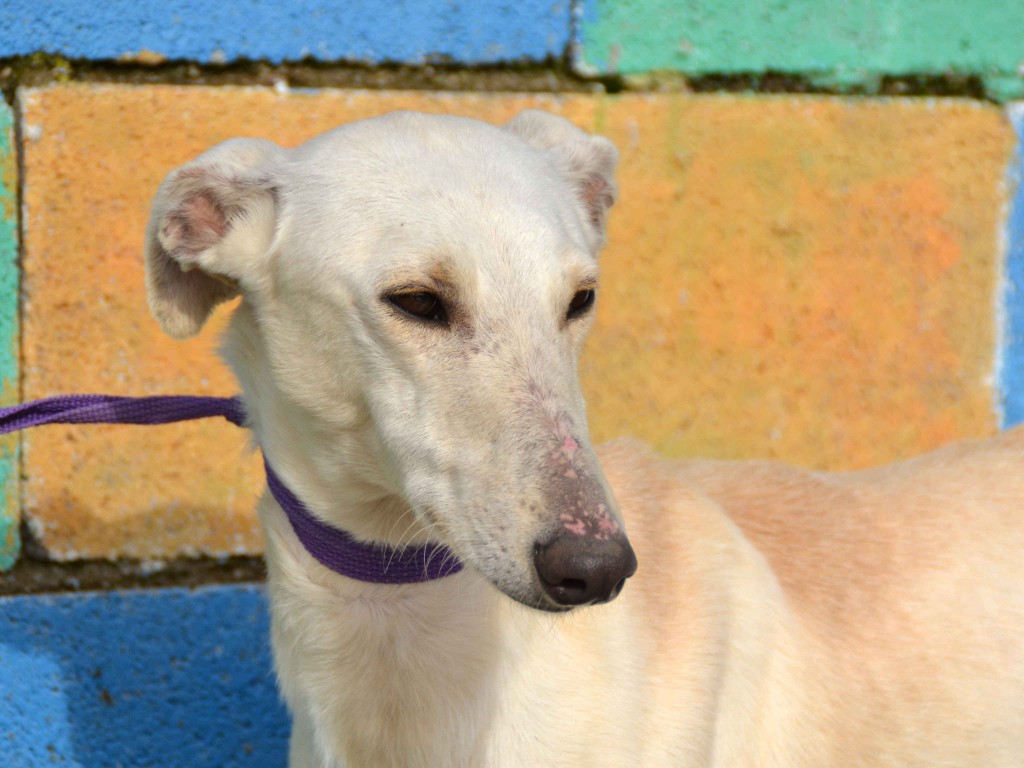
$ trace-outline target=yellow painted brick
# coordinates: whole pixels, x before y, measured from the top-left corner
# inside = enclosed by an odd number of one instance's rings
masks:
[[[996,427],[991,386],[998,237],[1004,205],[1004,176],[1013,148],[1012,130],[998,109],[961,101],[656,96],[631,96],[603,103],[597,123],[622,148],[621,199],[611,218],[611,244],[604,258],[602,307],[583,367],[593,435],[597,440],[628,432],[641,434],[668,455],[775,456],[817,467],[859,467],[919,452],[954,438],[991,433]]]
[[[61,85],[22,94],[26,131],[24,381],[26,399],[67,392],[231,394],[236,387],[213,352],[226,311],[194,342],[166,340],[145,309],[140,253],[149,199],[165,172],[231,135],[263,136],[289,146],[343,122],[402,108],[455,113],[501,122],[526,106],[546,108],[610,135],[622,148],[621,201],[613,213],[598,322],[582,368],[595,439],[638,433],[671,454],[776,455],[815,465],[855,466],[911,452],[955,436],[988,433],[994,426],[987,378],[992,358],[991,302],[1002,174],[1011,150],[1011,132],[996,110],[962,103],[622,96],[618,97],[338,92],[278,94],[266,89]],[[256,457],[243,458],[243,436],[229,425],[212,421],[172,427],[50,427],[25,436],[26,511],[48,551],[57,558],[256,552],[261,544],[251,509],[262,480]]]

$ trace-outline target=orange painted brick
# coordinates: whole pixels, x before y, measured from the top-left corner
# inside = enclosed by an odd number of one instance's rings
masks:
[[[631,96],[602,103],[597,124],[622,148],[621,199],[611,218],[611,245],[604,258],[602,308],[583,366],[592,430],[598,440],[627,432],[641,434],[668,455],[775,456],[817,467],[859,467],[919,452],[954,438],[991,433],[996,427],[991,384],[994,349],[994,301],[1006,170],[1014,149],[1011,129],[999,109],[961,101],[725,97]]]
[[[582,367],[594,438],[637,433],[670,454],[772,455],[821,466],[861,465],[926,448],[950,437],[986,433],[994,428],[989,383],[993,342],[991,313],[1002,177],[1012,149],[1011,130],[996,110],[964,103],[654,96],[608,97],[355,92],[278,93],[254,89],[76,85],[22,93],[25,145],[24,397],[69,392],[231,394],[236,386],[213,352],[224,309],[199,339],[181,344],[164,338],[145,308],[140,250],[149,199],[165,172],[226,137],[255,134],[289,146],[341,123],[400,108],[456,113],[501,122],[528,105],[549,109],[611,136],[622,149],[621,201],[613,213],[598,322]],[[26,512],[37,537],[56,559],[259,551],[259,534],[251,510],[262,479],[256,457],[245,458],[242,434],[222,422],[167,427],[51,427],[25,435]]]

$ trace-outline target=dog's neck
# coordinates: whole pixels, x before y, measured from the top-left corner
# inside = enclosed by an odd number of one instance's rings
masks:
[[[288,502],[280,491],[273,494],[279,505],[286,511],[298,504],[314,517],[334,528],[345,531],[358,541],[375,542],[395,548],[430,543],[430,539],[408,505],[396,494],[380,484],[373,475],[373,468],[366,459],[352,458],[350,443],[358,440],[358,436],[344,435],[332,439],[315,436],[304,440],[299,439],[296,427],[305,417],[289,408],[267,408],[265,403],[249,408],[256,438],[277,481],[295,501]]]
[[[365,582],[385,584],[419,583],[443,578],[461,570],[462,565],[448,547],[428,544],[398,548],[377,542],[359,542],[343,529],[334,527],[316,518],[280,479],[269,464],[265,462],[268,489],[286,516],[302,546],[321,564],[338,574]]]
[[[333,391],[328,403],[319,405],[298,402],[284,393],[295,391],[284,372],[282,381],[265,373],[274,370],[254,308],[243,300],[233,315],[222,352],[241,383],[250,428],[268,463],[285,487],[318,519],[346,532],[359,541],[377,542],[394,547],[432,543],[426,526],[418,520],[377,456],[377,444],[370,419],[351,393]]]
[[[267,528],[268,583],[274,607],[272,630],[282,690],[294,703],[295,730],[302,731],[311,716],[307,701],[320,721],[331,725],[322,732],[323,748],[332,756],[346,755],[355,765],[408,765],[409,754],[424,758],[418,765],[484,765],[495,762],[480,752],[479,737],[494,714],[499,688],[493,681],[505,679],[507,620],[530,610],[514,605],[471,569],[432,582],[406,585],[371,584],[343,577],[319,567],[293,537],[275,501],[267,496],[260,505]],[[328,697],[310,693],[318,685],[327,686]]]

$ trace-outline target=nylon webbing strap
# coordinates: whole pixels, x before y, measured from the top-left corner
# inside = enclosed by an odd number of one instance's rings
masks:
[[[264,460],[270,491],[287,516],[298,538],[310,554],[326,567],[345,576],[367,582],[391,584],[417,583],[442,578],[460,571],[463,566],[448,548],[438,544],[394,548],[384,544],[359,542],[346,532],[328,524],[311,513],[305,506],[283,483]],[[129,397],[101,395],[67,395],[43,399],[0,409],[0,434],[48,424],[122,424],[153,425],[220,416],[239,426],[245,426],[245,413],[240,397],[173,396]]]

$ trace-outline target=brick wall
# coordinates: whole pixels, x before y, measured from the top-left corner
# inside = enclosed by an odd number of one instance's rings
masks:
[[[164,338],[145,308],[140,247],[150,198],[164,173],[226,137],[255,134],[289,146],[341,123],[396,109],[453,112],[499,123],[526,106],[548,108],[614,140],[622,153],[620,203],[613,209],[597,324],[581,365],[594,440],[634,433],[671,456],[767,456],[825,468],[856,468],[920,452],[956,438],[982,436],[1024,419],[1024,200],[1016,197],[1024,112],[1021,104],[1024,13],[1017,2],[931,3],[927,15],[904,4],[789,2],[556,2],[399,4],[382,15],[379,4],[221,2],[112,2],[85,12],[79,3],[12,0],[0,13],[0,304],[0,397],[6,403],[71,392],[232,394],[235,385],[214,352],[227,309],[196,339],[182,344]],[[59,592],[0,597],[0,765],[281,765],[286,727],[269,675],[262,592],[252,585],[179,588],[193,568],[259,555],[262,542],[252,509],[262,472],[237,428],[213,421],[166,427],[47,427],[0,442],[0,563],[2,592]],[[387,84],[387,90],[296,86],[322,83]],[[27,532],[30,555],[19,555],[18,530]],[[73,591],[105,584],[132,589]]]

